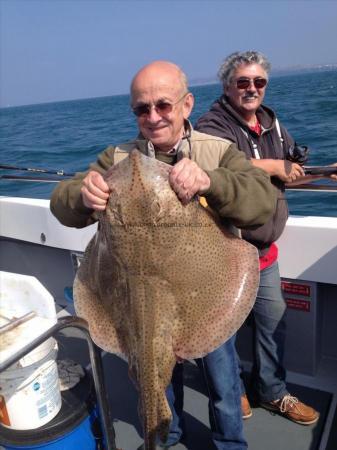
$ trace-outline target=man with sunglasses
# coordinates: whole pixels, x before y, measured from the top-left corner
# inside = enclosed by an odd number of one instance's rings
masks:
[[[148,157],[155,158],[173,166],[170,175],[171,186],[183,203],[188,203],[195,194],[202,194],[210,205],[221,217],[241,228],[258,226],[266,222],[274,210],[276,199],[275,191],[267,174],[251,165],[235,145],[226,140],[194,131],[188,119],[194,104],[193,95],[189,92],[186,77],[179,67],[172,63],[164,61],[156,61],[142,68],[133,79],[131,86],[131,107],[136,117],[140,133],[135,140],[113,147],[109,147],[99,155],[96,163],[92,164],[87,172],[77,174],[73,179],[61,181],[53,193],[51,199],[51,211],[65,226],[82,227],[89,225],[97,220],[96,212],[105,210],[110,190],[102,177],[109,167],[125,158],[132,149],[136,148]],[[214,445],[219,450],[245,450],[247,445],[242,432],[242,421],[240,403],[240,382],[233,338],[213,352],[200,360],[199,364],[210,391],[210,420]],[[160,448],[168,448],[180,441],[182,433],[182,402],[171,384],[166,392],[173,414],[173,418],[167,443],[159,444]],[[173,375],[179,377],[181,364],[177,364]],[[182,383],[177,389],[182,389]]]
[[[255,390],[261,405],[265,408],[283,415],[294,422],[304,425],[310,425],[318,420],[319,414],[311,407],[304,404],[288,392],[285,382],[285,371],[279,358],[284,346],[284,333],[280,332],[276,341],[275,334],[279,331],[286,306],[281,289],[281,283],[277,259],[278,250],[275,242],[283,232],[288,216],[287,202],[284,196],[285,183],[300,183],[304,173],[301,165],[288,159],[290,155],[289,149],[294,147],[294,141],[287,131],[278,121],[274,112],[269,108],[262,104],[268,82],[270,64],[264,55],[256,51],[234,52],[226,58],[218,73],[223,86],[224,94],[211,106],[210,111],[200,117],[196,125],[197,130],[230,140],[238,146],[255,167],[259,167],[271,176],[271,180],[278,191],[277,207],[273,216],[267,223],[253,230],[242,230],[242,237],[257,247],[260,255],[260,285],[253,311],[253,317],[255,329],[253,376]],[[252,411],[242,382],[242,392],[241,401],[243,419],[252,417]]]

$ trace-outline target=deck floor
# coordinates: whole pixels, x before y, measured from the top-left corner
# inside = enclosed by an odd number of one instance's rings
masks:
[[[320,413],[320,419],[316,424],[308,426],[298,425],[284,418],[269,412],[259,407],[253,408],[253,416],[244,422],[244,433],[250,450],[321,450],[320,445],[321,438],[332,397],[329,392],[313,389],[303,386],[288,384],[290,392],[317,409]],[[128,376],[127,365],[122,359],[110,354],[103,354],[103,361],[105,376],[105,384],[115,428],[117,448],[124,450],[135,450],[142,443],[140,425],[137,414],[137,393]],[[209,428],[207,398],[197,366],[187,362],[185,366],[185,402],[184,406],[186,429],[186,440],[173,448],[176,450],[215,450],[211,441]],[[59,358],[69,357],[74,359],[85,367],[89,366],[86,345],[78,330],[68,329],[63,331],[59,339]],[[329,446],[322,450],[336,450],[337,446],[331,446],[329,437]],[[67,314],[63,310],[62,314]]]

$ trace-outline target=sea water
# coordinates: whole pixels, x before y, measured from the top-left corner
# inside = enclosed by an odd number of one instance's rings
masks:
[[[130,109],[128,94],[108,97],[59,102],[7,108],[0,109],[0,119],[1,131],[0,136],[1,164],[75,172],[85,170],[88,166],[107,145],[120,143],[136,137],[137,131],[136,121]],[[271,77],[264,103],[276,111],[280,121],[285,125],[298,144],[310,146],[309,165],[326,165],[337,161],[337,70],[331,70]],[[337,193],[287,191],[287,196],[291,214],[304,215],[332,216],[337,217]],[[55,183],[12,181],[0,179],[0,195],[24,197],[49,198]],[[213,101],[221,95],[221,85],[217,83],[208,85],[190,87],[197,101],[191,118],[193,124],[201,114],[208,110]],[[0,174],[27,175],[27,172],[0,171]]]

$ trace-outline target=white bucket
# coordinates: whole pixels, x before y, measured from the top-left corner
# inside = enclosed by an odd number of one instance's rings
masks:
[[[61,398],[56,360],[57,350],[56,340],[50,338],[20,361],[25,363],[24,366],[13,365],[0,374],[0,420],[1,424],[12,429],[23,430],[34,429],[44,425],[54,418],[61,409]],[[26,365],[30,361],[30,365]]]
[[[55,339],[50,338],[0,374],[0,424],[18,430],[34,429],[46,424],[55,417],[61,408],[61,396],[56,362],[57,348]],[[34,312],[35,316],[12,329],[0,334],[0,357],[1,363],[5,361],[53,326],[57,321],[54,299],[38,280],[34,277],[0,271],[0,326],[6,325],[10,320],[24,315],[30,312]]]

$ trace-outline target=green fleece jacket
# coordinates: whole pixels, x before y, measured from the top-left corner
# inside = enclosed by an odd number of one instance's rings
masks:
[[[81,192],[82,181],[90,169],[104,174],[111,165],[115,164],[127,156],[130,151],[135,148],[150,157],[154,157],[163,162],[172,164],[184,157],[188,157],[197,163],[209,176],[211,181],[209,190],[203,194],[211,208],[216,211],[224,223],[230,223],[239,228],[250,228],[263,225],[274,212],[276,204],[276,190],[270,182],[270,177],[263,171],[253,166],[237,148],[234,144],[227,140],[195,131],[187,122],[185,135],[180,144],[175,155],[167,154],[155,151],[151,143],[140,136],[135,140],[114,147],[110,146],[99,155],[97,161],[89,166],[88,171],[76,174],[74,178],[60,182],[52,194],[50,205],[51,211],[61,223],[67,226],[81,228],[91,224],[97,221],[97,215],[92,209],[88,209],[83,203]]]

